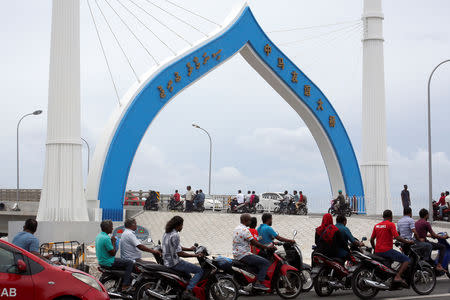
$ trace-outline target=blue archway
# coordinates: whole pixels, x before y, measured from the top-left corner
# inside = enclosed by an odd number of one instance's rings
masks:
[[[316,85],[268,38],[255,19],[249,7],[245,6],[233,22],[216,35],[178,57],[155,72],[142,84],[121,113],[108,141],[104,143],[105,157],[99,159],[97,175],[98,181],[98,199],[103,210],[103,219],[122,220],[123,210],[123,200],[130,168],[135,154],[143,137],[154,118],[175,95],[237,53],[241,53],[244,57],[285,99],[299,114],[311,130],[325,161],[332,189],[334,193],[339,189],[345,190],[347,194],[360,197],[364,196],[363,186],[359,166],[351,142],[339,117],[329,101]]]

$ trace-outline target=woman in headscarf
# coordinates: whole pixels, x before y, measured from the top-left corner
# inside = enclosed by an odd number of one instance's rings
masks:
[[[342,238],[337,227],[333,223],[333,218],[331,214],[328,213],[323,216],[322,223],[319,227],[316,228],[315,237],[315,242],[317,247],[316,251],[323,254],[327,256],[334,257],[337,255],[337,250],[342,243]]]

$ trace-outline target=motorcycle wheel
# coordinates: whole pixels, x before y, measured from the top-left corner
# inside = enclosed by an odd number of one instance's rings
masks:
[[[257,204],[256,207],[257,213],[264,213],[264,208],[261,204]]]
[[[113,276],[105,276],[107,277],[103,277],[99,280],[105,288],[107,292],[117,292],[120,285],[121,280]]]
[[[349,209],[346,213],[346,215],[347,217],[351,217],[352,213],[353,212]]]
[[[207,291],[207,300],[235,300],[239,297],[238,287],[236,283],[231,278],[225,277],[219,277],[216,282],[210,285]]]
[[[333,216],[337,215],[336,214],[336,211],[334,209],[330,208],[329,207],[328,213],[329,213]]]
[[[280,214],[280,207],[278,206],[274,208],[274,214]]]
[[[413,289],[417,294],[422,295],[427,295],[431,293],[434,289],[436,285],[436,276],[433,269],[429,266],[422,266],[422,270],[416,269],[413,272],[412,280],[411,285]]]
[[[302,290],[302,281],[300,273],[292,270],[288,270],[285,276],[279,275],[275,282],[275,288],[277,293],[281,298],[288,299],[294,299],[299,295]]]
[[[155,281],[149,280],[142,280],[141,282],[137,283],[133,297],[133,300],[145,300],[156,299],[146,293],[147,290],[151,290],[155,292],[162,293],[167,289],[164,288],[168,286],[159,287],[157,290],[157,284]],[[173,289],[173,293],[167,294],[164,293],[164,296],[171,297],[169,298],[181,299],[181,292],[174,290]]]
[[[352,289],[355,295],[362,299],[370,299],[374,297],[378,294],[379,290],[375,288],[369,287],[366,286],[362,280],[365,279],[373,279],[372,277],[371,271],[367,268],[363,266],[364,267],[360,267],[354,272],[352,280]]]
[[[325,297],[329,296],[333,292],[333,288],[330,287],[328,283],[329,274],[330,270],[327,268],[322,268],[319,272],[315,278],[313,283],[314,289],[317,295],[321,297]]]
[[[307,215],[307,209],[303,208],[300,208],[299,213],[301,215]]]
[[[227,208],[227,212],[226,210],[227,213],[231,213],[231,208]]]
[[[304,269],[300,272],[302,273],[304,279],[302,287],[302,292],[309,292],[313,287],[313,281],[311,277],[311,269]]]

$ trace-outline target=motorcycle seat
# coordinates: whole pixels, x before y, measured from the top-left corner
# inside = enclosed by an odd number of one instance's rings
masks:
[[[107,273],[112,274],[118,277],[123,277],[124,273],[125,275],[125,270],[121,270],[110,268],[112,267],[103,266],[99,266],[99,270],[104,273]]]
[[[249,271],[253,273],[256,273],[257,270],[251,266],[248,265],[238,260],[233,259],[232,262],[232,266]]]
[[[393,262],[389,259],[379,256],[375,254],[368,254],[368,256],[381,263],[385,265],[390,267],[392,263]]]
[[[157,271],[162,272],[160,271],[165,272],[176,275],[187,280],[189,280],[191,279],[191,275],[186,273],[174,270],[163,265],[155,264],[141,264],[142,267],[149,271],[153,271],[155,272]]]
[[[343,265],[344,265],[345,261],[344,259],[335,257],[333,258],[334,257],[329,257],[323,254],[318,252],[314,252],[314,256],[320,256],[327,260],[332,261],[334,261],[339,263]]]

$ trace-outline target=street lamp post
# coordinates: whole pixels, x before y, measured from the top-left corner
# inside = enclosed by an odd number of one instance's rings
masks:
[[[88,143],[85,139],[81,137],[82,141],[86,144],[88,152],[87,165],[87,170],[89,174],[90,162],[90,147]]]
[[[16,163],[17,171],[16,169],[17,181],[16,200],[16,205],[14,205],[15,207],[18,205],[19,199],[19,187],[20,179],[19,181],[20,176],[19,169],[19,127],[22,120],[26,117],[32,115],[38,115],[42,113],[42,110],[37,110],[33,112],[23,115],[18,122],[17,126],[16,143]]]
[[[432,166],[431,133],[431,118],[430,97],[430,86],[432,77],[434,73],[438,68],[439,67],[445,63],[450,62],[450,59],[443,61],[436,66],[432,71],[429,77],[428,84],[428,156],[429,178],[429,217],[432,222],[433,220],[433,214],[432,193]]]
[[[202,128],[198,125],[194,123],[193,122],[192,126],[203,131],[208,135],[210,143],[210,149],[209,170],[209,182],[208,191],[208,195],[211,195],[211,173],[212,155],[212,140],[210,134],[203,128]],[[214,209],[214,204],[213,207]]]

